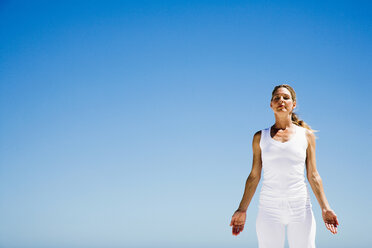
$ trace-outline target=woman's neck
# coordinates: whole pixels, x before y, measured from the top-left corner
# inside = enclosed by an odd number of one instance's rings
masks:
[[[277,116],[276,114],[275,119],[275,121],[274,128],[279,129],[285,130],[285,129],[289,128],[293,125],[292,123],[291,116]]]

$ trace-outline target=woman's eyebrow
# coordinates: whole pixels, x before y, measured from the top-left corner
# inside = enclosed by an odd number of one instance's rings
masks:
[[[282,94],[278,93],[280,94],[275,94],[274,97],[277,96],[282,95],[287,96],[291,96],[289,94],[283,93]]]

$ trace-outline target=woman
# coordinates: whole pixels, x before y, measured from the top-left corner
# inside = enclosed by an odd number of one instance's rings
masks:
[[[273,91],[270,106],[274,112],[275,118],[275,124],[269,128],[257,132],[253,139],[253,160],[251,173],[246,181],[244,193],[239,207],[235,212],[230,223],[233,235],[238,235],[244,228],[247,210],[261,177],[261,170],[263,170],[263,181],[259,201],[259,208],[256,223],[256,231],[260,248],[284,247],[285,235],[285,227],[287,227],[287,237],[290,248],[315,248],[315,221],[312,210],[309,193],[306,183],[304,173],[306,166],[306,176],[322,210],[322,216],[327,229],[336,235],[338,223],[337,217],[327,201],[323,188],[322,181],[316,168],[315,147],[315,136],[312,129],[303,121],[299,119],[293,111],[296,106],[296,94],[291,86],[283,84],[275,87]]]

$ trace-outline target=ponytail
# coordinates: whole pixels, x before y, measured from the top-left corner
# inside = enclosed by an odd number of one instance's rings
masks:
[[[315,132],[317,132],[317,130],[313,130],[305,121],[299,119],[298,115],[296,113],[292,113],[292,118],[291,116],[292,123],[293,123],[298,126],[305,128],[314,133]]]

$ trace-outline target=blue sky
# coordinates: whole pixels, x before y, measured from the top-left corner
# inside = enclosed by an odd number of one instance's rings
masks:
[[[276,84],[288,83],[296,90],[298,101],[297,113],[317,131],[317,164],[329,202],[339,217],[340,224],[339,233],[333,237],[324,227],[317,201],[312,193],[313,208],[317,223],[317,246],[322,247],[371,247],[372,241],[369,231],[371,198],[367,196],[370,188],[371,109],[370,104],[371,81],[372,7],[369,1],[315,1],[299,3],[294,1],[1,1],[0,9],[0,247],[196,247],[256,247],[255,222],[259,187],[248,210],[246,228],[239,237],[232,236],[229,224],[231,216],[239,204],[252,163],[251,143],[254,132],[274,124],[274,116],[269,106],[271,91]]]

